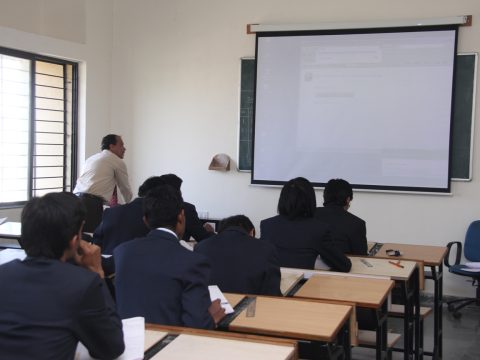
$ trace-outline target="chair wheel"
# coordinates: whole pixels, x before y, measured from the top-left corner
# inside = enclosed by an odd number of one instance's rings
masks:
[[[460,319],[462,317],[462,313],[458,312],[454,312],[453,315],[454,318],[456,319]]]

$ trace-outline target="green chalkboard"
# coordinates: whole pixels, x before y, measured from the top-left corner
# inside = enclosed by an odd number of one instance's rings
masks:
[[[477,58],[477,53],[473,54],[458,54],[456,58],[455,83],[454,112],[452,127],[452,152],[451,175],[452,179],[461,180],[471,180],[472,151],[473,147],[472,140],[475,103],[475,91]]]
[[[250,171],[252,166],[252,143],[253,121],[253,110],[255,73],[255,60],[250,58],[251,59],[241,59],[241,76],[240,99],[240,117],[239,146],[238,167],[240,171]]]
[[[476,52],[467,54],[458,54],[456,58],[454,112],[452,126],[452,153],[451,178],[455,180],[471,180],[472,141],[474,112],[475,106],[475,88],[476,78],[477,56]],[[241,66],[240,122],[239,151],[239,170],[244,171],[251,171],[252,151],[253,111],[253,104],[255,77],[255,59],[241,59]]]

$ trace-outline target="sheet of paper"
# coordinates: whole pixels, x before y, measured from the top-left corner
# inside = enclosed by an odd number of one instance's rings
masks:
[[[219,288],[215,285],[210,285],[212,286],[208,286],[208,287],[210,294],[211,301],[213,301],[217,299],[220,299],[222,308],[224,308],[226,314],[229,314],[234,312],[233,308],[225,297],[224,295]]]
[[[143,317],[136,317],[122,320],[125,346],[125,352],[116,360],[141,360],[144,356],[144,343],[145,331],[145,322]],[[75,356],[75,360],[94,360],[89,354],[88,351],[82,343],[78,343],[77,350]]]
[[[0,225],[4,223],[8,218],[9,217],[3,217],[5,218],[0,218]]]
[[[26,256],[26,254],[24,250],[20,249],[6,249],[2,251],[0,251],[0,265],[4,264],[11,261],[15,259],[23,260]]]

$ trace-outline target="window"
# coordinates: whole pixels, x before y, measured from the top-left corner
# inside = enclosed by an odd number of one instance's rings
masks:
[[[0,47],[0,206],[20,205],[34,196],[40,196],[53,191],[71,191],[72,179],[76,178],[76,165],[77,83],[78,67],[76,63],[3,48]]]

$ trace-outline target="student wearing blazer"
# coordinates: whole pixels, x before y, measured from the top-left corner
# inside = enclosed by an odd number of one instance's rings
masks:
[[[0,359],[73,359],[78,342],[83,342],[92,357],[111,360],[121,355],[124,350],[122,324],[116,312],[114,303],[103,280],[104,274],[101,265],[99,247],[81,240],[81,234],[86,212],[81,200],[71,193],[51,193],[39,198],[34,198],[27,203],[22,212],[22,236],[20,242],[27,255],[23,261],[15,260],[0,266],[0,280],[2,295],[0,299]]]
[[[146,223],[151,230],[147,235],[121,244],[114,251],[116,275],[115,284],[118,314],[123,318],[143,316],[146,322],[151,323],[209,329],[215,328],[216,323],[225,315],[219,301],[211,302],[208,289],[208,282],[210,267],[206,258],[202,255],[186,249],[179,243],[185,228],[185,217],[183,207],[183,200],[179,191],[168,185],[162,185],[148,192],[144,199],[144,214]]]
[[[300,177],[288,181],[282,189],[278,204],[278,215],[261,221],[260,227],[261,231],[261,238],[273,244],[277,250],[280,266],[309,269],[314,269],[316,259],[318,255],[334,271],[349,272],[352,264],[335,242],[328,225],[314,218],[316,203],[315,195],[313,187],[307,179]]]
[[[334,235],[342,251],[346,254],[360,255],[367,256],[367,248],[366,225],[365,221],[351,213],[348,210],[353,199],[353,191],[351,185],[346,181],[342,179],[331,179],[325,187],[323,195],[324,200],[323,207],[318,207],[315,212],[315,217],[323,222],[327,223],[331,228]]]
[[[202,241],[195,246],[194,251],[204,255],[209,259],[212,269],[209,284],[218,285],[221,291],[235,293],[280,296],[280,269],[274,247],[268,242],[255,238],[255,229],[249,218],[243,215],[235,215],[220,221],[218,234]]]

